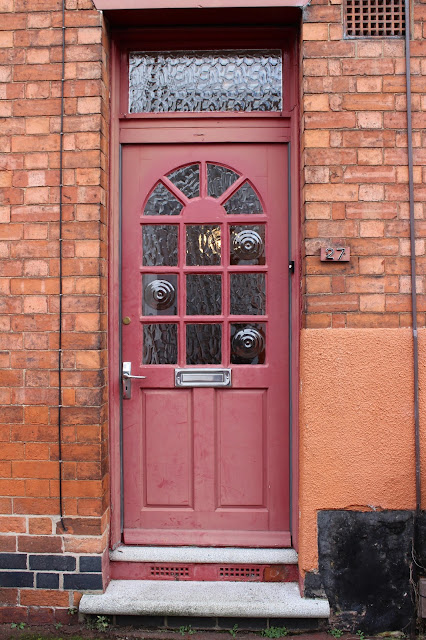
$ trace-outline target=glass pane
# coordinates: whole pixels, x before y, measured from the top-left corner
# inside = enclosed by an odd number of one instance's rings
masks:
[[[144,211],[144,215],[179,215],[183,207],[182,203],[161,183],[159,183],[152,192],[146,204]]]
[[[218,198],[239,178],[238,174],[228,168],[218,165],[207,163],[207,170],[208,196]]]
[[[263,364],[265,361],[265,324],[256,323],[246,324],[231,324],[231,364]]]
[[[129,112],[180,112],[213,111],[280,111],[282,107],[282,52],[278,50],[257,50],[239,51],[228,51],[131,52],[129,56]]]
[[[219,226],[202,225],[186,225],[186,264],[191,266],[214,265],[219,265],[221,261],[221,230]]]
[[[187,315],[219,315],[221,312],[221,275],[211,274],[189,274],[186,279]]]
[[[143,225],[142,230],[143,266],[178,266],[178,227],[174,225]]]
[[[177,324],[148,324],[143,326],[143,364],[177,364]]]
[[[230,265],[265,265],[265,225],[246,225],[244,226],[230,226]]]
[[[188,199],[200,196],[199,164],[193,164],[179,169],[167,175],[167,177]]]
[[[236,315],[260,315],[265,314],[266,305],[265,282],[265,274],[261,273],[234,273],[230,275],[230,290],[231,314]]]
[[[142,311],[144,316],[177,315],[177,274],[165,275],[143,274],[143,290]]]
[[[245,182],[223,206],[228,214],[260,214],[264,212],[257,196],[250,184]]]
[[[186,344],[187,354],[186,361],[188,365],[207,364],[221,364],[221,338],[222,330],[220,324],[190,324],[186,326]]]

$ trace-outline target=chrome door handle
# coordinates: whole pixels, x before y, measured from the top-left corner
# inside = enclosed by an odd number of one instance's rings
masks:
[[[131,399],[131,379],[145,379],[145,376],[139,376],[131,374],[131,362],[123,362],[122,369],[123,396],[124,399]]]
[[[132,375],[125,373],[123,373],[122,376],[123,378],[128,379],[144,379],[147,377],[145,376]]]

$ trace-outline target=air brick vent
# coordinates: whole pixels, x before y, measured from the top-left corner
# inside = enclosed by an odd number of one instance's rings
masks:
[[[158,565],[154,565],[150,567],[150,576],[158,578],[166,578],[171,577],[176,579],[181,578],[188,578],[190,574],[189,573],[189,566]]]
[[[345,36],[348,38],[357,38],[372,37],[376,38],[391,37],[401,37],[405,35],[405,25],[404,0],[345,0]]]
[[[251,566],[231,567],[233,566],[219,566],[219,577],[224,579],[241,580],[260,580],[261,576],[261,570],[259,567]]]

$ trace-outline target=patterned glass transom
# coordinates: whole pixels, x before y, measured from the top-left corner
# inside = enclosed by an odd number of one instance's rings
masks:
[[[142,298],[141,313],[143,344],[142,363],[157,365],[253,365],[266,363],[267,349],[267,222],[261,199],[249,179],[233,169],[211,162],[200,162],[179,167],[160,178],[148,196],[141,220],[141,282]],[[185,219],[186,206],[198,212]]]
[[[279,112],[282,108],[282,52],[278,50],[232,50],[224,51],[131,52],[129,56],[129,113],[154,112]]]

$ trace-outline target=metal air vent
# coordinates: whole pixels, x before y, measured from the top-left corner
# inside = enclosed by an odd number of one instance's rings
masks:
[[[404,0],[345,0],[344,4],[345,26],[345,36],[348,38],[366,38],[401,37],[405,35],[405,23]]]

